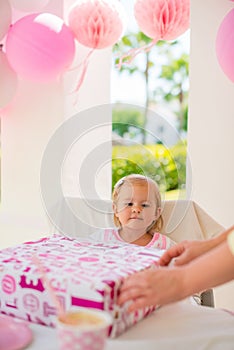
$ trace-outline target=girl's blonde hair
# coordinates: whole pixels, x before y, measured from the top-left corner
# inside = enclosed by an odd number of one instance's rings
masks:
[[[153,185],[155,197],[156,205],[156,210],[161,209],[161,197],[159,189],[157,183],[149,177],[138,174],[132,174],[122,178],[115,184],[112,195],[112,197],[113,203],[116,207],[120,191],[124,184],[148,184],[149,183]],[[146,232],[152,234],[153,236],[154,232],[160,232],[162,228],[163,224],[163,219],[161,215],[162,214],[160,214],[156,221],[155,221],[147,228]],[[117,227],[121,227],[121,224],[118,218],[115,214],[115,211],[114,213],[114,222]]]

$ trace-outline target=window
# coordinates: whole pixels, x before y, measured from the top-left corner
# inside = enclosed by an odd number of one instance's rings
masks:
[[[112,153],[112,186],[121,177],[133,172],[144,173],[157,181],[162,193],[167,193],[167,197],[170,198],[169,191],[176,199],[185,197],[186,177],[186,143],[189,81],[188,77],[189,55],[189,31],[173,42],[160,41],[148,52],[143,51],[129,64],[123,64],[119,71],[116,65],[118,61],[117,54],[122,54],[134,47],[140,47],[151,40],[144,35],[134,24],[118,44],[113,49],[113,58],[111,88],[111,98],[114,105],[112,117],[113,144]]]

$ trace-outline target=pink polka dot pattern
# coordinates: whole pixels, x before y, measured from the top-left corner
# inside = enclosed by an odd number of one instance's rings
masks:
[[[95,332],[87,332],[79,334],[80,333],[77,334],[71,330],[63,330],[59,332],[59,337],[60,349],[63,350],[100,350],[104,349],[105,346],[106,330],[99,331]]]

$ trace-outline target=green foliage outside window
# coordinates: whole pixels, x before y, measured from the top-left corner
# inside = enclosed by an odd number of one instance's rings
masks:
[[[158,183],[161,192],[164,192],[172,190],[185,188],[186,176],[186,143],[181,142],[170,148],[166,148],[163,144],[145,145],[117,146],[113,146],[112,151],[112,187],[122,177],[134,173],[142,174],[150,177]]]

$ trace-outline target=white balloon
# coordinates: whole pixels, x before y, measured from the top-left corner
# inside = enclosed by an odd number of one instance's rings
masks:
[[[8,0],[0,0],[0,40],[2,40],[7,33],[8,30],[11,23],[12,17],[12,10],[10,4]]]
[[[50,0],[10,0],[12,5],[14,8],[24,12],[40,11],[42,9],[48,4]],[[5,0],[1,0],[3,1]]]
[[[17,75],[10,66],[8,62],[7,58],[5,54],[1,49],[0,52],[0,102],[0,108],[3,108],[7,106],[11,101],[16,93],[18,84],[18,79]]]

